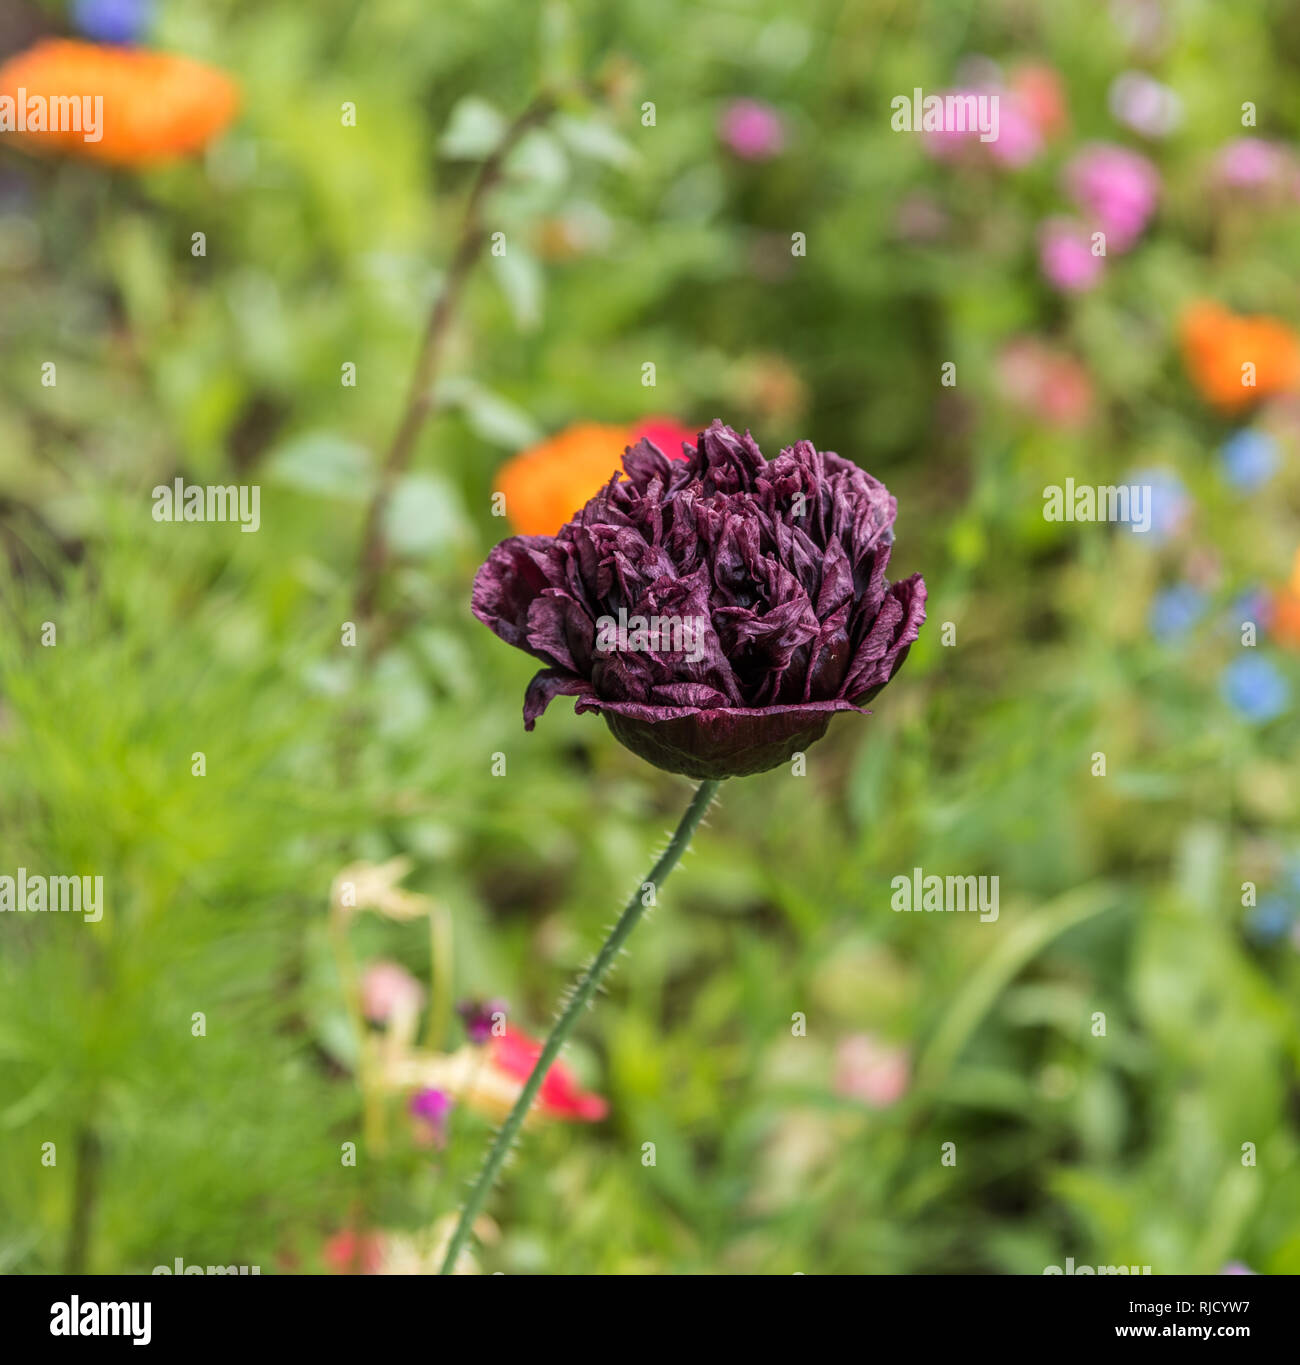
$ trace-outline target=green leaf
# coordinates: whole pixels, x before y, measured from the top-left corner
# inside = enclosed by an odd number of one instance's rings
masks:
[[[544,130],[534,129],[524,136],[508,157],[506,167],[509,176],[549,189],[563,188],[569,176],[569,161],[559,140]]]
[[[1112,885],[1101,883],[1083,887],[1061,896],[1047,908],[1019,919],[1003,917],[1010,930],[985,958],[952,1003],[924,1053],[917,1071],[918,1090],[938,1087],[1001,992],[1033,957],[1062,933],[1115,905],[1116,890]]]
[[[446,480],[431,474],[410,474],[399,481],[387,509],[384,534],[396,553],[413,555],[424,554],[446,545],[455,543],[464,535],[465,513],[459,494]]]
[[[372,457],[367,449],[334,433],[314,432],[299,436],[272,454],[267,465],[268,477],[273,481],[306,493],[363,502],[370,495],[373,477]]]
[[[51,1073],[24,1095],[0,1112],[0,1127],[11,1128],[20,1127],[45,1110],[63,1086],[62,1077]]]
[[[440,151],[448,158],[460,160],[476,160],[486,158],[500,142],[507,128],[507,120],[494,106],[477,96],[467,96],[454,107],[440,143]]]
[[[517,327],[524,332],[535,330],[541,321],[544,286],[544,278],[540,267],[534,257],[521,247],[510,243],[504,255],[491,258],[497,280],[505,296]]]
[[[621,169],[631,166],[640,159],[636,150],[619,134],[605,122],[597,118],[579,118],[569,115],[559,115],[555,120],[556,131],[565,144],[576,154]]]
[[[519,450],[534,444],[541,439],[541,430],[524,410],[503,397],[464,377],[446,380],[437,393],[440,405],[458,408],[464,415],[469,426],[481,439],[511,450]]]

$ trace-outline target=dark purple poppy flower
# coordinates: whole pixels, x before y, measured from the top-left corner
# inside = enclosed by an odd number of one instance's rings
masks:
[[[715,420],[685,461],[671,461],[646,439],[626,450],[623,467],[555,536],[517,536],[496,546],[475,578],[474,614],[504,640],[546,663],[528,687],[523,714],[528,730],[556,694],[574,695],[577,711],[599,710],[619,741],[660,768],[698,778],[718,778],[767,771],[822,737],[834,712],[860,710],[899,669],[925,618],[926,588],[919,575],[891,584],[886,579],[897,503],[880,482],[852,463],[802,440],[769,462],[751,439]]]

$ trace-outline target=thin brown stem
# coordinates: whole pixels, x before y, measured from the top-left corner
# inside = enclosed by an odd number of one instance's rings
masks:
[[[359,620],[371,616],[387,556],[383,522],[396,486],[411,461],[419,435],[433,408],[435,387],[446,342],[464,287],[490,236],[481,219],[487,196],[503,176],[505,161],[525,134],[548,119],[554,107],[553,96],[542,94],[516,118],[504,134],[498,146],[481,165],[470,194],[458,243],[427,321],[404,410],[384,460],[376,489],[368,508],[363,532],[354,609]]]
[[[101,1150],[97,1133],[88,1125],[83,1125],[76,1131],[73,1161],[73,1204],[64,1271],[69,1274],[85,1274],[87,1268],[94,1210],[97,1197]]]

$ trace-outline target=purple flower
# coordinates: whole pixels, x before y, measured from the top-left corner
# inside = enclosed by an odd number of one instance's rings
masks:
[[[742,159],[752,161],[765,161],[777,156],[783,149],[785,141],[784,124],[778,112],[771,105],[752,99],[735,99],[725,106],[719,120],[718,133],[721,140],[733,154]]]
[[[1044,223],[1040,232],[1040,265],[1045,278],[1057,289],[1063,292],[1083,292],[1095,286],[1104,268],[1104,258],[1093,254],[1089,237],[1080,225],[1069,219],[1051,218]]]
[[[1251,492],[1266,484],[1272,477],[1278,465],[1277,442],[1268,433],[1246,427],[1234,433],[1224,444],[1220,452],[1223,476],[1231,486],[1243,492]]]
[[[446,1121],[454,1104],[452,1097],[442,1090],[433,1088],[425,1088],[414,1093],[409,1102],[409,1112],[417,1119],[428,1125],[435,1139],[441,1140],[445,1134]]]
[[[1233,708],[1248,721],[1255,723],[1266,723],[1284,713],[1288,708],[1290,701],[1290,688],[1285,678],[1269,660],[1250,653],[1236,660],[1225,669],[1221,684],[1224,697]]]
[[[1065,175],[1067,190],[1081,211],[1089,215],[1097,227],[1105,232],[1109,251],[1122,254],[1134,245],[1154,212],[1159,191],[1159,177],[1152,163],[1138,152],[1113,144],[1093,144],[1076,155],[1067,166]]]
[[[1239,636],[1243,625],[1249,621],[1263,630],[1267,630],[1272,626],[1273,604],[1270,594],[1264,588],[1252,587],[1236,597],[1230,605],[1223,624],[1229,634]]]
[[[139,41],[152,17],[153,0],[76,0],[73,9],[73,22],[78,31],[90,39],[107,44],[133,44]]]
[[[498,544],[478,573],[473,590],[473,613],[497,635],[546,663],[529,686],[523,713],[528,730],[556,694],[574,695],[577,711],[598,710],[619,742],[661,768],[703,779],[764,772],[822,737],[834,712],[859,710],[894,677],[925,618],[926,588],[919,574],[892,584],[884,577],[892,549],[896,502],[881,483],[849,461],[800,440],[769,462],[753,440],[715,420],[686,461],[671,461],[644,439],[624,453],[625,476],[615,475],[556,536],[515,537]]]
[[[499,1018],[503,1026],[507,1009],[506,1003],[500,999],[488,1001],[466,1000],[457,1004],[456,1009],[463,1022],[468,1042],[481,1046],[492,1037]],[[505,1031],[503,1027],[497,1034]]]

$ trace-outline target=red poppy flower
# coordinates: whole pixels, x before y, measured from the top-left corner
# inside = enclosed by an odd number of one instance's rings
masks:
[[[573,1073],[558,1059],[548,1071],[538,1094],[537,1106],[547,1117],[597,1123],[608,1115],[609,1105],[604,1098],[582,1089]],[[508,1028],[503,1035],[490,1041],[491,1063],[496,1069],[524,1082],[531,1073],[544,1044],[516,1030]]]
[[[322,1247],[321,1259],[331,1272],[341,1274],[378,1274],[384,1261],[384,1244],[381,1235],[373,1233],[358,1233],[352,1229],[343,1229],[329,1238]]]

